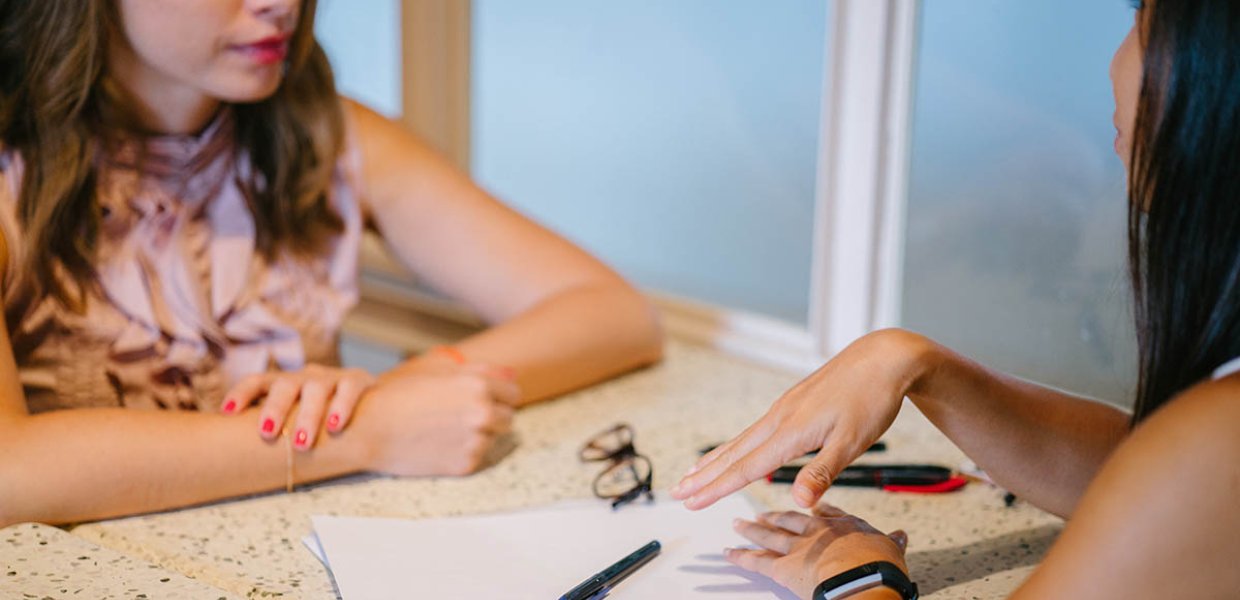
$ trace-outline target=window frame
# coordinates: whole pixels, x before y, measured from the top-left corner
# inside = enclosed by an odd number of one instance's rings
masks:
[[[666,327],[672,335],[764,363],[806,373],[868,331],[899,324],[912,109],[920,0],[830,0],[826,38],[816,175],[808,326],[749,312],[647,289],[664,314]],[[461,169],[468,169],[470,152],[470,82],[472,3],[468,0],[400,0],[402,49],[402,122],[423,137]],[[471,327],[478,323],[459,309],[445,310],[443,301],[427,294],[381,250],[381,243],[366,245],[362,258],[362,305],[345,328],[364,338],[381,328],[374,325],[390,319],[392,306]],[[388,328],[385,343],[415,340],[400,344],[402,351],[415,352],[437,341],[422,335],[400,335]]]

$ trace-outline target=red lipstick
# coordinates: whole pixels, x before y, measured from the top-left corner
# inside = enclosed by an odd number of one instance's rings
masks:
[[[288,53],[289,47],[289,34],[271,36],[248,44],[232,46],[234,49],[258,63],[264,65],[268,65],[278,63],[284,60]]]

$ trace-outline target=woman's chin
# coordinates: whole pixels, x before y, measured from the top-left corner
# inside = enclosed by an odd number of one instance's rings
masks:
[[[224,102],[236,104],[243,104],[261,102],[274,95],[282,82],[282,76],[260,78],[250,77],[226,86],[219,86],[212,95]]]

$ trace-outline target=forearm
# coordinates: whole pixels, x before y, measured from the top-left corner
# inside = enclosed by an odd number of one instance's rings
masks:
[[[577,288],[554,296],[542,303],[504,322],[462,341],[456,346],[469,360],[513,368],[523,393],[522,403],[531,403],[568,392],[659,360],[662,355],[662,333],[655,310],[644,297],[624,284],[616,282]]]
[[[75,522],[165,509],[282,488],[286,484],[287,456],[284,439],[265,443],[258,436],[254,413],[231,416],[181,412],[158,412],[116,408],[65,410],[14,419],[5,424],[0,450],[0,525],[25,521],[53,523]],[[294,468],[297,482],[322,479],[360,470],[366,455],[358,437],[345,434],[321,436],[314,451],[294,453]]]
[[[915,345],[919,373],[907,394],[926,416],[999,484],[1040,508],[1062,516],[1070,515],[1086,488],[1108,456],[1129,432],[1130,416],[1120,409],[1016,379],[990,370],[922,337]]]

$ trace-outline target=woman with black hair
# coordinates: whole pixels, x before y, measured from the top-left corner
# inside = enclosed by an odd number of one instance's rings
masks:
[[[1112,61],[1118,151],[1129,172],[1130,260],[1140,352],[1140,379],[1133,413],[995,373],[915,333],[889,329],[862,337],[778,400],[756,424],[703,458],[671,492],[691,509],[701,509],[808,450],[821,452],[798,476],[792,492],[799,506],[813,507],[835,476],[890,426],[906,397],[998,483],[1040,508],[1071,519],[1059,540],[1014,598],[1204,599],[1240,597],[1240,347],[1240,3],[1235,0],[1157,1],[1139,3],[1134,26]],[[915,597],[904,562],[905,534],[885,534],[832,506],[818,505],[811,516],[795,512],[767,513],[754,522],[738,521],[737,530],[762,549],[727,551],[729,561],[772,577],[802,597],[876,600]]]

